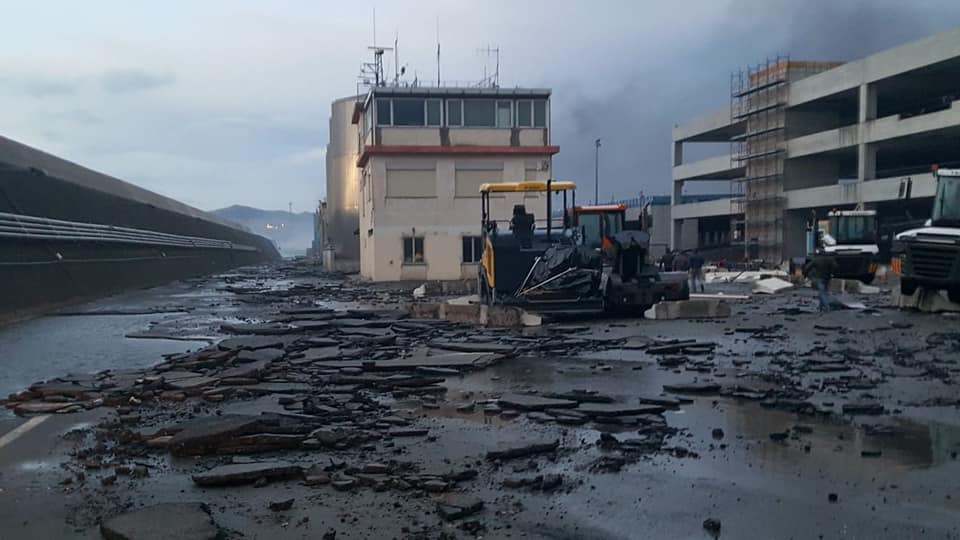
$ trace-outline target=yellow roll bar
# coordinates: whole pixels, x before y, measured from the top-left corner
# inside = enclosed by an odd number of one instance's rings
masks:
[[[479,193],[490,193],[495,192],[499,193],[508,192],[546,192],[548,188],[548,183],[544,181],[527,181],[523,182],[491,183],[480,184]],[[569,181],[554,181],[549,184],[550,191],[555,192],[559,192],[576,189],[576,183]]]

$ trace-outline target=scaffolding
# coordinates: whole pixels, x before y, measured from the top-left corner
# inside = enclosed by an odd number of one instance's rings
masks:
[[[731,226],[732,238],[740,238],[743,242],[745,258],[779,262],[783,256],[786,198],[783,190],[786,158],[787,112],[789,83],[839,66],[843,62],[791,61],[788,56],[779,55],[767,59],[761,63],[733,73],[731,77],[731,124],[743,124],[745,132],[731,138],[731,167],[744,169],[744,177],[731,183],[731,215],[743,217],[732,219]]]
[[[762,63],[731,74],[731,123],[744,123],[744,133],[731,139],[731,158],[733,167],[745,169],[743,178],[732,183],[732,210],[735,215],[743,215],[743,222],[734,222],[733,228],[742,228],[745,258],[779,261],[784,237],[783,218],[785,203],[783,180],[786,145],[785,129],[791,64],[788,56],[778,56],[767,59]]]

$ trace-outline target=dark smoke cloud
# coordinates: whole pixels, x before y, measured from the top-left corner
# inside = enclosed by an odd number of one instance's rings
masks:
[[[852,60],[960,25],[960,3],[955,0],[896,2],[885,0],[864,1],[822,0],[732,0],[724,20],[716,22],[698,45],[672,55],[667,47],[662,48],[663,60],[655,65],[632,64],[629,52],[617,62],[625,66],[622,83],[599,93],[582,80],[559,81],[553,86],[564,89],[554,95],[553,116],[555,121],[554,142],[562,147],[554,163],[557,177],[580,180],[584,197],[592,200],[594,171],[594,138],[602,137],[600,199],[634,197],[641,191],[647,194],[668,194],[670,190],[671,155],[670,136],[672,125],[728,105],[730,72],[780,53],[802,60]],[[698,191],[726,192],[728,185],[720,183],[690,187]],[[687,160],[706,157],[688,149]]]

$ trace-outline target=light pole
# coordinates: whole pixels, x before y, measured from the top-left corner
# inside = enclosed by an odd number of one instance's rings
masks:
[[[595,193],[594,204],[598,204],[598,196],[599,174],[599,149],[601,145],[601,138],[597,138],[595,141]]]

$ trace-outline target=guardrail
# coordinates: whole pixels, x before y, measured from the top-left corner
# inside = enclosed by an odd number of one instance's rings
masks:
[[[12,238],[26,240],[92,242],[103,242],[202,249],[219,249],[239,251],[259,251],[255,247],[217,239],[179,235],[139,229],[99,224],[68,221],[0,212],[0,238]]]

